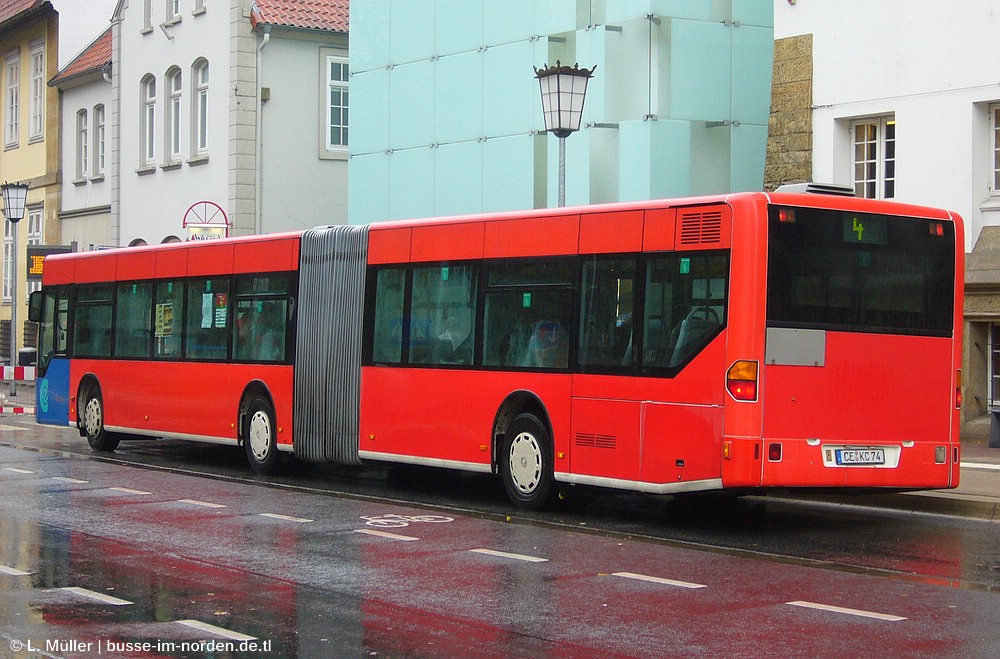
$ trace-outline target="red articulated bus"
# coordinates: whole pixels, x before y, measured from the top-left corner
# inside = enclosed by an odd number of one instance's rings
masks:
[[[42,291],[32,298],[32,317],[40,321],[39,422],[76,426],[98,452],[114,450],[122,436],[139,435],[244,445],[253,470],[268,474],[282,450],[306,461],[351,464],[372,460],[498,473],[512,502],[524,508],[542,508],[565,483],[665,494],[727,488],[944,488],[958,486],[961,337],[964,245],[962,218],[945,211],[833,194],[755,193],[322,228],[296,233],[52,256],[45,261]]]

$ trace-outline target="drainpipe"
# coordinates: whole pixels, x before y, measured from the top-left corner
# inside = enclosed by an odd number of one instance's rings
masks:
[[[262,85],[263,81],[262,52],[269,42],[270,38],[270,25],[265,25],[262,39],[257,49],[256,60],[257,87],[256,102],[256,146],[255,163],[256,167],[255,196],[255,234],[262,233],[262,183],[263,179],[262,164],[263,147],[262,143],[263,125],[263,114]]]

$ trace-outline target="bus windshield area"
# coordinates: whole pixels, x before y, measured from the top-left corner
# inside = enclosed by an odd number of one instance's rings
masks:
[[[769,327],[779,327],[951,337],[954,308],[955,226],[947,221],[836,210],[773,206],[769,208],[767,299],[767,322]]]

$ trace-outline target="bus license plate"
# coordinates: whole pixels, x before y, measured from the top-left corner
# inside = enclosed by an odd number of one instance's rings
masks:
[[[885,450],[881,448],[874,448],[872,449],[838,449],[835,452],[837,465],[885,465]]]

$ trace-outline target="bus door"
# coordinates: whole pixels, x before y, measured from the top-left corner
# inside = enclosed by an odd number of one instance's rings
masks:
[[[36,421],[42,423],[65,426],[69,424],[69,397],[70,363],[66,353],[69,289],[65,287],[45,289],[31,294],[29,309],[29,319],[39,324],[36,383]]]
[[[579,354],[582,373],[574,376],[571,463],[572,473],[679,488],[678,483],[719,479],[724,391],[715,366],[724,362],[724,342],[715,340],[726,327],[729,253],[718,248],[650,254],[640,262],[621,256],[597,258],[584,263]]]

